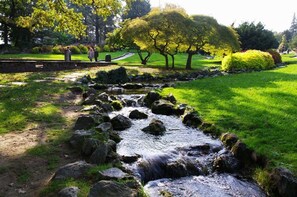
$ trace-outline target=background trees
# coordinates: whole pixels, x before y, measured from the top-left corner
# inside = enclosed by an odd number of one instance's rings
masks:
[[[255,49],[264,51],[273,48],[277,48],[278,44],[277,40],[274,36],[273,32],[270,31],[265,29],[263,24],[259,22],[258,24],[244,22],[237,28],[236,29],[237,33],[239,34],[241,45],[242,50]]]

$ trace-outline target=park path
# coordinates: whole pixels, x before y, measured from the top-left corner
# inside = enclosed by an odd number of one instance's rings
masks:
[[[122,60],[130,57],[136,54],[134,53],[128,52],[130,53],[127,53],[119,57],[117,57],[111,60],[115,61],[120,60]]]

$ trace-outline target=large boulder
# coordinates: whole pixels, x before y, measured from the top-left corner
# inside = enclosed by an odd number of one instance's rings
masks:
[[[238,160],[229,153],[227,151],[226,153],[218,155],[214,160],[213,163],[213,170],[223,173],[233,173],[237,172],[240,168],[240,165]]]
[[[185,124],[187,126],[196,128],[197,127],[201,125],[202,124],[202,120],[199,116],[197,112],[193,111],[195,112],[190,112],[186,114],[183,118],[183,122],[182,120],[183,124]]]
[[[111,123],[113,127],[114,131],[115,130],[121,131],[129,128],[132,126],[132,123],[130,119],[122,115],[119,115],[115,116],[115,117],[111,119]]]
[[[128,177],[129,175],[121,170],[122,169],[116,168],[111,168],[101,171],[99,171],[99,176],[101,180],[118,180],[123,179]]]
[[[171,103],[172,102],[165,100],[162,99],[158,100],[152,103],[152,104],[151,108],[153,113],[155,114],[170,115],[174,115],[176,114],[175,105]]]
[[[78,162],[71,163],[61,167],[58,169],[53,178],[55,180],[61,180],[71,178],[77,179],[85,177],[87,172],[93,165],[90,164],[85,162],[86,161],[76,161]]]
[[[134,110],[130,112],[129,117],[129,118],[134,119],[147,119],[148,117],[148,115],[144,113],[137,110]]]
[[[143,99],[144,105],[148,107],[151,107],[152,103],[160,99],[161,99],[161,95],[158,93],[154,91],[152,91],[148,93]]]
[[[278,168],[274,169],[270,176],[270,180],[272,189],[272,191],[276,196],[287,197],[296,197],[297,195],[297,180],[292,173],[288,170],[284,168]]]
[[[79,116],[75,124],[74,129],[75,130],[80,130],[84,129],[86,130],[90,129],[96,125],[96,120],[94,116],[90,115],[82,115],[80,116]]]
[[[108,181],[102,180],[95,184],[90,190],[88,197],[130,197],[134,197],[138,196],[137,193],[137,191],[131,189],[125,185],[112,181]]]
[[[129,80],[126,70],[124,67],[120,67],[120,68],[112,70],[108,72],[104,71],[100,71],[96,73],[96,77],[95,80],[97,83],[101,83],[106,84],[106,83],[111,84],[120,84],[127,83]]]
[[[70,145],[75,149],[80,150],[82,147],[86,139],[91,138],[91,137],[94,133],[93,131],[87,130],[76,130],[70,138],[69,141]]]
[[[99,143],[96,149],[92,154],[90,158],[90,163],[97,164],[102,164],[106,162],[106,160],[108,152],[108,148],[107,144],[103,143],[105,142],[100,142],[100,145]]]
[[[149,126],[146,127],[142,129],[142,131],[155,135],[160,135],[165,134],[163,133],[167,130],[166,129],[162,121],[154,119],[153,119],[149,125]]]
[[[82,154],[86,156],[90,156],[97,148],[102,142],[101,142],[97,139],[91,138],[89,138],[85,140],[82,148]]]
[[[112,124],[109,122],[103,122],[105,123],[101,123],[99,126],[95,127],[95,130],[99,132],[99,133],[108,134],[113,130]]]

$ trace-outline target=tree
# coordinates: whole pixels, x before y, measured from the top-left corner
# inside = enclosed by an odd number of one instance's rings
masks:
[[[278,51],[281,52],[287,51],[289,46],[287,39],[285,34],[283,34],[281,42],[278,48]]]
[[[183,35],[184,41],[183,46],[184,50],[188,55],[186,66],[186,69],[191,69],[192,59],[193,55],[197,54],[201,50],[209,52],[215,54],[225,54],[233,52],[239,50],[238,36],[235,31],[231,28],[220,25],[217,22],[214,18],[207,16],[199,15],[195,15],[188,19],[186,23],[187,28]]]
[[[122,19],[134,19],[138,17],[141,17],[147,14],[151,11],[151,6],[149,1],[147,0],[136,0],[132,2],[131,3],[130,9],[127,12],[123,14]]]
[[[255,25],[252,21],[252,23],[245,22],[240,25],[239,26],[236,30],[239,35],[241,44],[241,48],[244,50],[253,49],[262,50],[264,51],[273,48],[277,48],[278,44],[277,40],[274,36],[273,32],[270,31],[265,29],[262,23],[259,22],[259,23]]]
[[[33,5],[33,12],[28,16],[21,16],[18,20],[18,24],[22,26],[30,29],[31,31],[44,29],[45,28],[54,28],[55,31],[68,33],[78,38],[84,36],[86,31],[86,27],[84,23],[83,24],[84,19],[83,14],[72,7],[74,5],[81,7],[87,7],[91,8],[91,13],[92,13],[98,16],[102,16],[105,20],[109,16],[118,14],[123,7],[123,2],[125,2],[127,6],[131,5],[131,0],[124,0],[126,1],[118,0],[66,0],[68,1],[60,0],[55,0],[51,1],[45,0],[37,0],[36,4]]]
[[[294,13],[291,25],[289,30],[292,36],[292,39],[296,34],[297,36],[297,19],[295,13]]]

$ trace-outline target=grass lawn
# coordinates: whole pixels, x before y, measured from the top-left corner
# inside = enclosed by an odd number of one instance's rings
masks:
[[[297,90],[297,59],[286,55],[283,60],[291,63],[286,67],[268,71],[231,75],[214,78],[210,78],[183,83],[179,83],[175,88],[167,88],[162,92],[165,94],[173,93],[180,102],[189,104],[195,108],[207,122],[211,122],[215,124],[224,131],[236,133],[248,146],[267,156],[272,162],[270,166],[284,166],[290,169],[297,175]]]
[[[163,56],[157,53],[152,54],[152,55],[148,62],[146,66],[141,65],[141,62],[139,57],[137,53],[134,53],[136,54],[126,59],[117,61],[120,65],[128,65],[132,66],[134,65],[144,67],[153,67],[151,68],[161,67],[165,68],[165,60]],[[195,69],[200,69],[209,67],[214,66],[220,66],[221,57],[220,59],[220,57],[213,59],[206,59],[205,56],[199,55],[194,55],[192,61],[192,68]],[[175,55],[175,68],[180,69],[185,69],[185,67],[187,59],[187,54],[183,53]],[[169,57],[169,66],[171,69],[171,57]]]
[[[51,60],[64,60],[64,55],[62,54],[1,54],[0,57],[0,59],[5,59],[9,58],[18,59],[32,59]],[[112,58],[114,58],[122,55],[126,52],[124,51],[120,51],[118,52],[105,52],[99,53],[99,58],[100,60],[104,60],[106,54],[110,54]],[[85,61],[89,61],[88,56],[87,54],[72,54],[72,60],[78,60]]]

